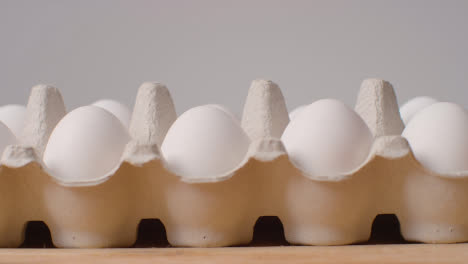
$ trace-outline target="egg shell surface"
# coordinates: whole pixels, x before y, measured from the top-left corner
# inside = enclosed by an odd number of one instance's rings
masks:
[[[298,116],[291,120],[284,132],[281,138],[293,164],[304,172],[310,175],[321,176],[335,176],[346,174],[360,166],[366,159],[369,154],[373,140],[372,133],[359,115],[353,110],[340,101],[332,99],[321,99],[305,107]]]
[[[25,124],[25,122],[27,110],[25,106],[21,105],[11,104],[13,105],[7,105],[0,107],[0,122],[3,122],[13,133],[16,137],[20,137]]]
[[[205,105],[190,109],[181,115],[170,128],[161,147],[162,152],[170,170],[180,176],[190,178],[208,178],[229,173],[240,165],[246,155],[250,142],[248,137],[241,127],[239,123],[227,109],[211,105]]]
[[[92,104],[95,106],[97,106],[102,108],[108,111],[114,115],[121,121],[123,125],[127,128],[129,127],[131,117],[131,113],[128,107],[125,105],[117,101],[109,99],[102,99]]]
[[[93,106],[85,106],[76,109],[67,114],[57,125],[54,129],[50,137],[44,152],[43,159],[48,171],[53,176],[67,182],[96,180],[102,177],[111,171],[119,164],[121,155],[127,142],[131,139],[126,129],[118,119],[114,115],[99,107]]]
[[[468,171],[468,111],[464,108],[454,103],[444,102],[440,102],[431,105],[420,111],[406,127],[401,135],[406,138],[417,160],[427,168],[438,173],[455,173],[464,171]]]
[[[18,141],[17,140],[15,136],[12,132],[6,125],[1,122],[0,123],[0,158],[3,153],[5,149],[6,146],[14,144]]]
[[[307,105],[303,105],[299,106],[293,110],[289,113],[289,119],[292,120],[296,118],[294,117],[297,117]]]
[[[431,97],[425,96],[419,96],[421,97],[416,97],[406,102],[400,109],[400,113],[402,120],[403,121],[406,126],[414,116],[415,115],[420,111],[425,108],[439,101]]]

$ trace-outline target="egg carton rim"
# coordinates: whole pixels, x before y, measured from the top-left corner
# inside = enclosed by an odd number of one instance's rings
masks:
[[[153,166],[158,166],[164,169],[164,173],[177,177],[180,181],[191,184],[215,183],[224,181],[236,176],[239,170],[251,163],[256,162],[266,163],[274,161],[281,158],[285,158],[291,166],[298,170],[302,176],[310,180],[320,182],[338,182],[354,178],[363,170],[373,162],[379,158],[387,160],[408,159],[414,167],[421,171],[427,176],[438,177],[446,179],[461,180],[468,178],[468,171],[452,173],[439,173],[431,170],[422,165],[415,157],[406,139],[400,136],[382,136],[374,140],[370,153],[364,162],[350,172],[337,175],[312,175],[302,170],[297,166],[291,160],[285,151],[253,152],[247,154],[243,161],[234,169],[224,173],[208,177],[194,178],[176,174],[168,169],[167,164],[159,153],[153,153],[153,158],[139,158],[135,155],[130,155],[122,159],[121,162],[108,173],[100,177],[93,179],[74,181],[68,181],[59,177],[54,176],[37,156],[29,157],[26,160],[22,155],[18,160],[14,157],[3,156],[1,167],[12,169],[19,169],[33,165],[39,168],[53,181],[62,186],[71,187],[83,187],[96,186],[105,183],[118,173],[125,166],[130,166],[134,168]],[[392,145],[387,146],[380,144],[384,141],[396,141],[403,144],[403,149],[399,150],[397,155],[385,155],[396,148]],[[280,139],[265,139],[270,142],[275,140],[277,144],[281,144]],[[30,153],[31,148],[23,147],[23,151]],[[250,145],[253,146],[263,143],[262,140]],[[6,148],[18,148],[18,145],[11,145]],[[261,158],[265,156],[269,157],[267,159]]]

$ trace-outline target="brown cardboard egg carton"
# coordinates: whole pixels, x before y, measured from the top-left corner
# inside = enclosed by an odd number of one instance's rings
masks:
[[[207,175],[203,178],[195,179],[176,176],[168,170],[159,149],[167,131],[177,117],[170,94],[165,86],[157,83],[144,83],[139,89],[129,130],[132,140],[128,143],[116,170],[96,180],[65,182],[48,174],[41,161],[43,152],[53,128],[66,113],[62,98],[57,88],[41,85],[33,88],[29,101],[27,123],[19,145],[8,146],[2,156],[0,174],[0,205],[2,213],[0,217],[0,247],[16,247],[21,244],[27,221],[44,221],[50,229],[54,244],[58,247],[129,247],[135,242],[140,219],[159,218],[165,226],[169,243],[174,246],[213,247],[246,244],[252,239],[254,226],[259,216],[278,216],[284,226],[285,236],[290,243],[308,245],[339,245],[367,241],[370,235],[372,223],[377,214],[396,214],[400,222],[403,237],[408,240],[429,243],[450,243],[468,241],[468,172],[463,172],[453,175],[440,175],[425,169],[414,157],[407,141],[400,136],[404,126],[401,120],[394,90],[387,81],[370,79],[363,82],[355,107],[376,137],[371,152],[365,164],[348,174],[321,176],[304,174],[292,164],[279,138],[289,121],[287,109],[279,87],[271,81],[255,80],[249,90],[242,118],[242,126],[252,140],[246,159],[234,172],[223,175]]]

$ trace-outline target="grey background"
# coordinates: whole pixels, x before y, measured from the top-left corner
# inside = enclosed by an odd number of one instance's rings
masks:
[[[53,84],[61,90],[69,110],[102,98],[118,99],[132,108],[138,86],[144,81],[160,81],[169,86],[179,114],[193,106],[209,103],[220,103],[240,114],[251,81],[256,78],[267,78],[279,83],[285,96],[289,109],[322,98],[333,97],[353,106],[362,79],[376,77],[388,80],[394,85],[400,104],[413,96],[426,95],[468,105],[468,1],[212,1],[120,1],[102,0],[60,1],[46,0],[34,1],[0,0],[0,75],[1,87],[0,104],[26,103],[30,88],[37,83]]]

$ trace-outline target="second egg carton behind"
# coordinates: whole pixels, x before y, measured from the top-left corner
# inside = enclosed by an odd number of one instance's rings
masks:
[[[129,130],[132,140],[127,144],[119,166],[112,172],[98,179],[83,181],[62,181],[48,174],[42,164],[42,154],[54,127],[66,113],[61,95],[56,88],[42,85],[33,88],[27,108],[27,123],[19,145],[8,146],[3,153],[0,175],[0,209],[0,247],[16,247],[21,244],[27,221],[43,221],[49,226],[54,244],[59,247],[129,247],[136,241],[137,227],[141,219],[156,218],[164,222],[169,243],[174,246],[213,247],[246,244],[252,240],[254,226],[259,216],[278,216],[284,227],[286,239],[292,244],[315,245],[334,245],[349,244],[368,240],[374,218],[379,214],[395,214],[400,221],[402,235],[407,240],[431,243],[451,243],[468,241],[468,214],[465,209],[468,204],[468,172],[457,175],[440,175],[427,170],[414,157],[408,143],[401,135],[403,128],[394,91],[391,85],[384,80],[370,79],[362,83],[355,110],[365,121],[375,137],[371,153],[364,164],[349,174],[321,176],[306,174],[295,167],[290,161],[280,138],[289,120],[284,99],[278,86],[271,81],[255,80],[250,88],[244,108],[242,127],[252,140],[246,159],[234,172],[223,175],[210,175],[196,179],[179,177],[169,171],[159,149],[167,131],[177,117],[171,97],[166,87],[157,83],[144,83],[139,89]]]

